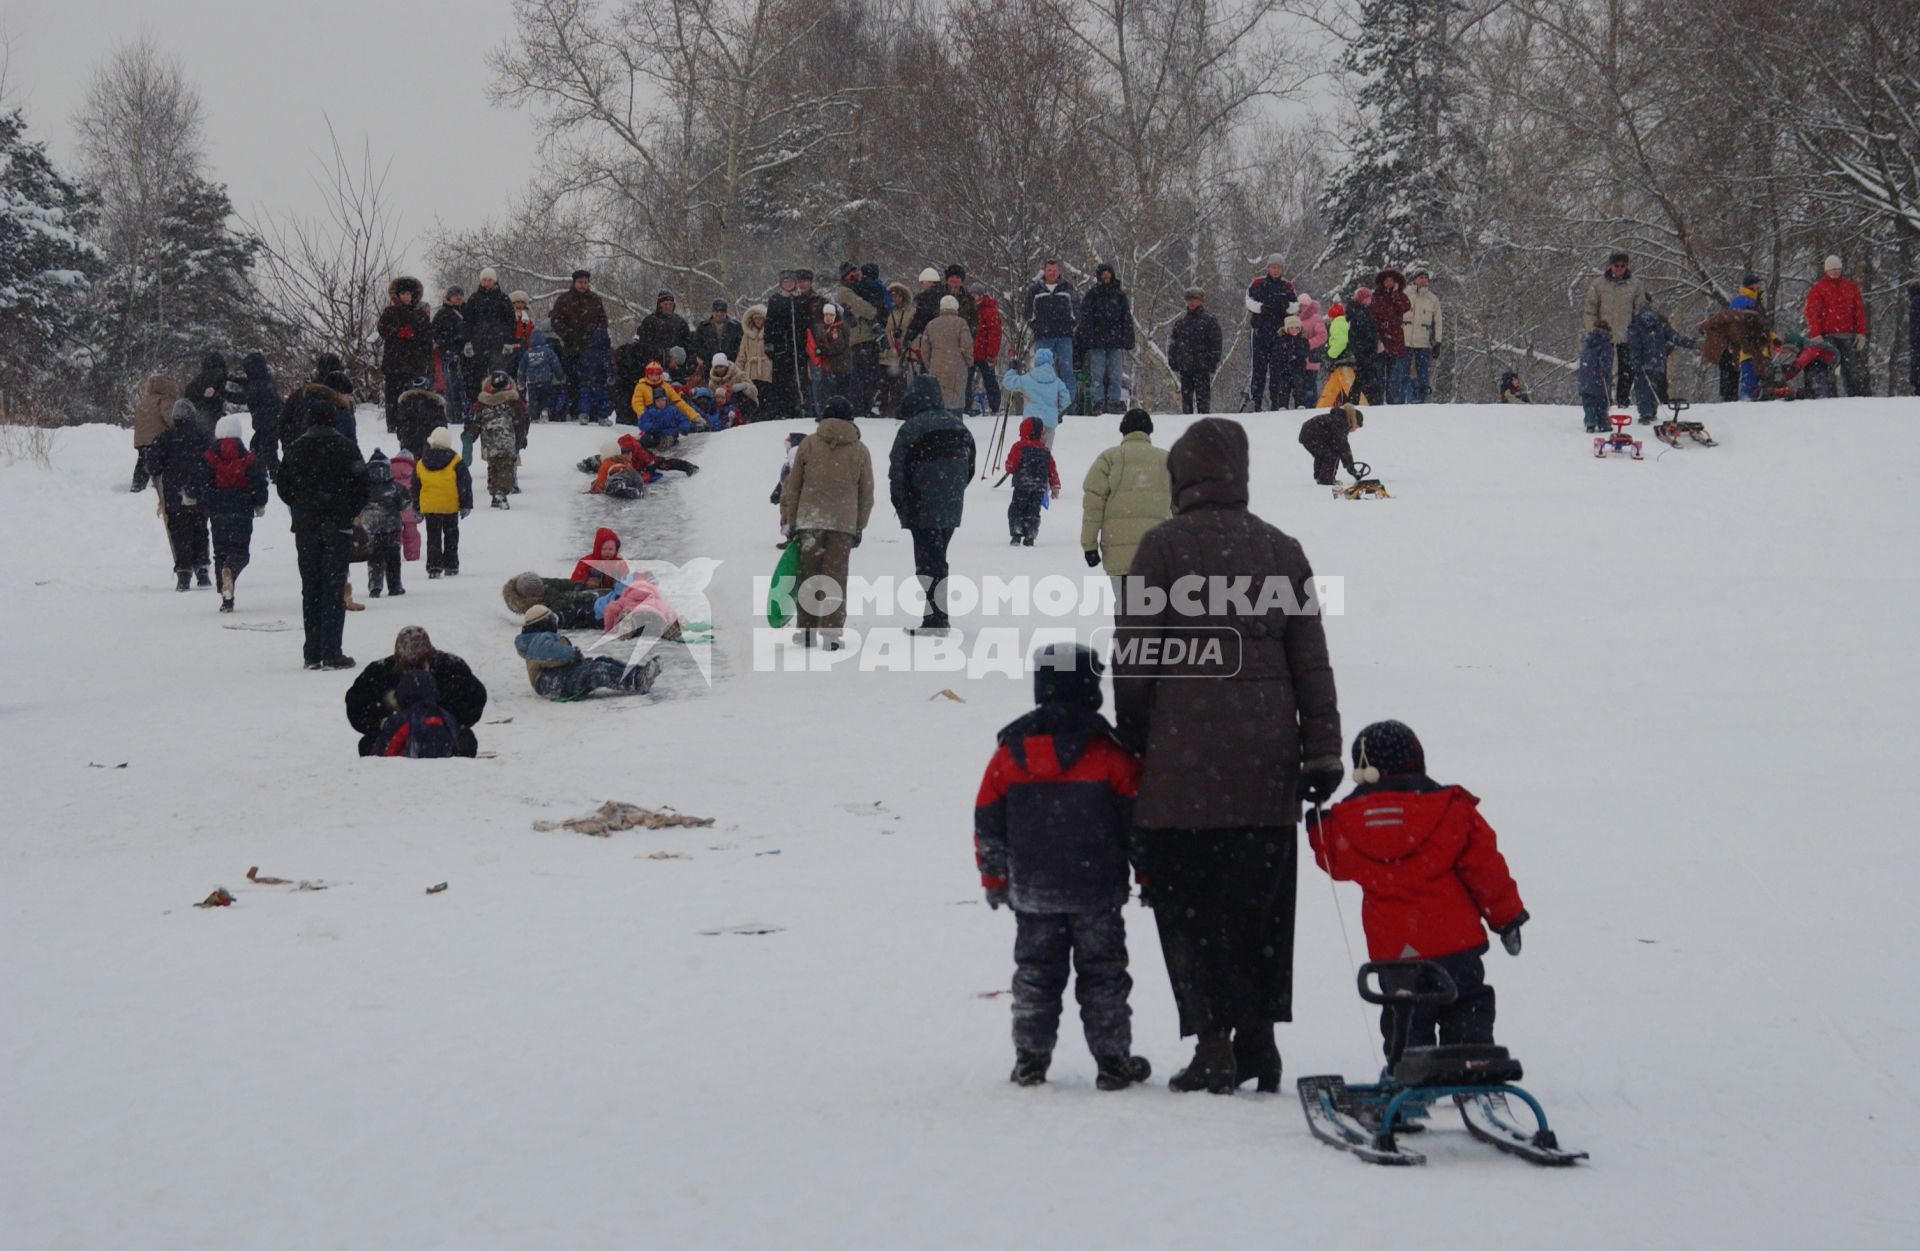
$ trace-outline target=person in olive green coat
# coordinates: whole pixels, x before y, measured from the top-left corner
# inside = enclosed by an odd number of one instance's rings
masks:
[[[1151,444],[1152,420],[1143,409],[1131,409],[1119,423],[1123,441],[1099,454],[1083,481],[1083,517],[1081,541],[1090,568],[1103,563],[1107,573],[1117,578],[1126,576],[1144,533],[1172,516],[1171,483],[1167,468],[1167,452]]]

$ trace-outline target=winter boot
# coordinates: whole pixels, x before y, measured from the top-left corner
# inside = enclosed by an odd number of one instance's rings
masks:
[[[504,505],[503,497],[496,493],[490,497],[490,507],[493,509],[501,509]]]
[[[442,576],[442,570],[431,568],[427,571],[427,575],[431,581],[438,579]]]
[[[188,592],[191,588],[192,573],[188,570],[178,570],[177,573],[176,592]]]
[[[1022,545],[1030,548],[1035,546],[1035,537],[1031,535],[1023,536]]]
[[[341,655],[318,661],[317,668],[330,671],[344,670],[354,668],[356,663],[352,657]]]
[[[220,584],[221,605],[219,612],[231,614],[234,610],[235,594],[235,578],[231,568],[223,567],[221,571]]]
[[[1232,1043],[1228,1031],[1200,1034],[1193,1061],[1169,1080],[1169,1089],[1181,1092],[1205,1091],[1217,1094],[1231,1094],[1235,1088],[1235,1075]]]
[[[1013,534],[1010,540],[1010,546],[1020,546],[1022,543],[1022,537],[1018,534]]]
[[[1016,1051],[1016,1063],[1008,1079],[1014,1084],[1025,1087],[1030,1087],[1044,1084],[1051,1059],[1050,1053],[1022,1051]]]
[[[209,567],[204,565],[196,568],[194,572],[195,585],[203,589],[212,588],[212,583]]]
[[[1235,1029],[1232,1046],[1236,1086],[1255,1080],[1258,1093],[1274,1093],[1279,1090],[1282,1062],[1274,1037],[1273,1024],[1265,1022],[1249,1022]]]
[[[1147,1080],[1151,1073],[1151,1066],[1144,1057],[1121,1054],[1095,1057],[1098,1071],[1096,1086],[1102,1091],[1116,1091]]]
[[[620,685],[623,689],[639,693],[647,693],[656,679],[661,667],[660,657],[648,657],[644,662],[628,666],[623,672],[619,680]]]
[[[364,611],[365,605],[356,602],[353,597],[351,587],[351,580],[343,584],[343,604],[346,611],[351,612]]]

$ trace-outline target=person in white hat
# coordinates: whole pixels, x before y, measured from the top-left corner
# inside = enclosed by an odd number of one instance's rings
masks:
[[[515,365],[511,358],[522,342],[516,335],[516,313],[511,299],[499,285],[496,271],[488,266],[480,271],[478,287],[467,298],[463,310],[474,355],[475,374],[480,379],[498,368],[513,373]]]
[[[1823,339],[1834,351],[1849,397],[1872,394],[1864,366],[1867,318],[1863,297],[1857,285],[1843,275],[1842,260],[1837,254],[1825,258],[1823,277],[1812,285],[1808,292],[1803,310],[1810,337]]]

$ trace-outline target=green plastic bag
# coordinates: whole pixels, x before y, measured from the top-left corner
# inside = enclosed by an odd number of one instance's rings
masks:
[[[770,626],[777,629],[786,626],[794,617],[794,594],[798,579],[800,556],[800,542],[796,536],[787,543],[774,570],[767,608],[767,621]]]

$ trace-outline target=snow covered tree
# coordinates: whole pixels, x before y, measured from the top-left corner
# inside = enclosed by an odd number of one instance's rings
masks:
[[[1450,241],[1449,208],[1465,183],[1479,146],[1459,123],[1455,102],[1461,67],[1454,45],[1454,25],[1468,10],[1457,0],[1365,0],[1358,13],[1358,33],[1344,53],[1344,69],[1359,85],[1357,119],[1347,137],[1350,155],[1329,182],[1321,200],[1331,238],[1319,261],[1344,263],[1343,288],[1367,279],[1380,264],[1429,264]]]
[[[0,416],[34,415],[44,389],[76,337],[83,311],[82,299],[102,261],[100,250],[86,239],[95,208],[85,192],[55,169],[42,142],[28,140],[24,116],[17,110],[0,116]]]

